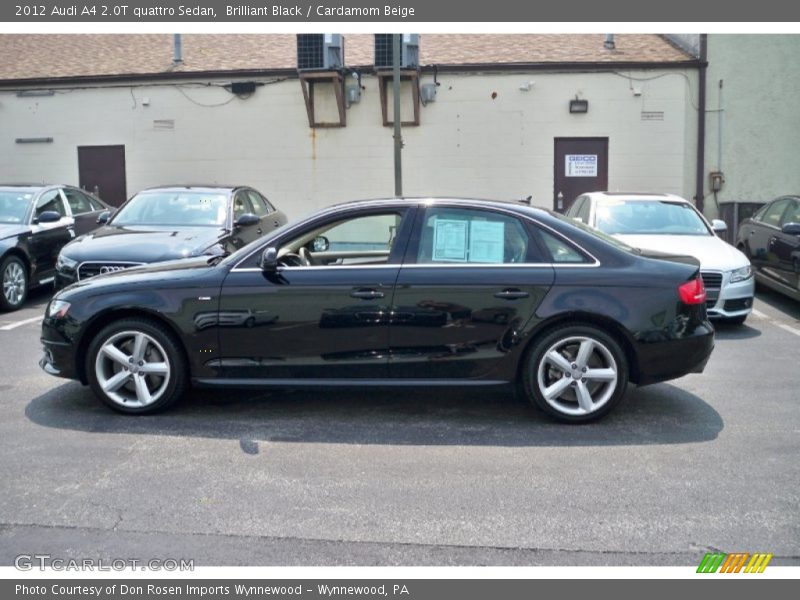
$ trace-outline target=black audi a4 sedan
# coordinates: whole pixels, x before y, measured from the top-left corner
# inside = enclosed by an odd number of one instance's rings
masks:
[[[54,282],[57,255],[62,247],[79,235],[97,227],[96,218],[109,207],[94,196],[77,188],[65,185],[39,184],[0,185],[0,276],[3,286],[0,296],[0,310],[10,311],[21,308],[30,288]]]
[[[147,189],[133,196],[113,215],[102,215],[100,221],[103,226],[89,234],[77,238],[63,248],[58,257],[56,283],[58,288],[100,274],[114,272],[139,265],[207,254],[229,254],[286,223],[285,215],[274,207],[262,194],[250,187],[206,185],[202,186],[172,186]]]
[[[751,261],[757,282],[776,290],[787,296],[800,301],[800,196],[785,196],[777,199],[764,206],[751,218],[744,221],[740,226],[737,238],[737,246]]]
[[[659,254],[649,256],[563,217],[516,203],[453,199],[388,199],[339,204],[274,232],[228,256],[203,257],[136,268],[80,282],[56,294],[46,309],[42,332],[44,355],[40,363],[47,373],[87,383],[104,403],[122,413],[143,414],[166,408],[193,386],[229,387],[438,386],[515,386],[536,406],[562,421],[585,422],[604,416],[622,399],[629,381],[642,385],[702,371],[714,346],[714,331],[706,316],[704,289],[696,259]]]

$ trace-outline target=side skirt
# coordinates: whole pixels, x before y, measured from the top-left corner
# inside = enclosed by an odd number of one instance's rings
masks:
[[[312,388],[325,387],[380,387],[384,388],[407,387],[487,387],[509,385],[509,381],[500,380],[429,379],[292,379],[218,378],[196,378],[191,381],[198,387],[284,387],[291,388],[308,387]]]

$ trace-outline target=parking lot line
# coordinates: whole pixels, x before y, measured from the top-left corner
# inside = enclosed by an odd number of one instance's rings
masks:
[[[777,326],[784,330],[794,334],[798,336],[800,336],[800,329],[795,328],[788,325],[779,323],[775,323]]]
[[[7,331],[15,329],[22,326],[42,320],[42,316],[37,316],[31,318],[16,322],[0,327],[0,331]]]

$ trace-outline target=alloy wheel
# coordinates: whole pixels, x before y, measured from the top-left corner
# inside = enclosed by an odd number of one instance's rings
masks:
[[[7,264],[3,277],[3,293],[6,301],[12,306],[16,306],[22,302],[25,294],[26,279],[23,267],[19,262],[13,260]]]
[[[162,345],[153,337],[141,331],[127,330],[115,334],[108,338],[100,347],[95,360],[95,372],[99,386],[108,398],[122,407],[138,408],[148,406],[158,401],[164,394],[169,384],[171,373],[171,365],[167,354]]]
[[[572,416],[586,416],[596,412],[606,405],[612,397],[619,381],[619,367],[611,351],[599,340],[586,336],[572,336],[556,341],[545,351],[538,365],[536,381],[540,393],[549,406],[561,414]]]

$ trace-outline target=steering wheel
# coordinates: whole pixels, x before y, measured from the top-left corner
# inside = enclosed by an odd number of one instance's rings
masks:
[[[303,266],[310,266],[313,264],[311,256],[309,250],[304,246],[298,250],[298,255],[300,259]]]

